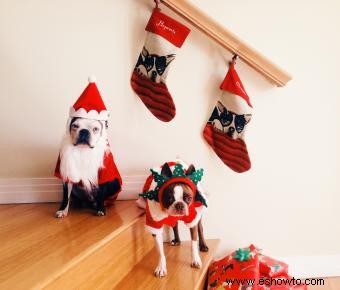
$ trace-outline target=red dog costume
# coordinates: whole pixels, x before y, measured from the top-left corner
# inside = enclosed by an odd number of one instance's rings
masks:
[[[66,130],[68,131],[71,120],[76,117],[96,120],[102,123],[104,130],[106,130],[106,124],[109,115],[98,89],[93,78],[89,78],[89,83],[74,105],[70,109],[69,118]],[[98,169],[98,177],[97,181],[98,185],[106,183],[113,180],[118,179],[120,185],[122,185],[122,179],[116,165],[114,161],[113,155],[111,152],[108,140],[104,155],[103,166]],[[62,176],[60,168],[61,158],[60,153],[55,170],[55,176],[63,180],[63,182],[74,182],[66,177]],[[117,198],[119,191],[116,195],[111,198],[111,200],[115,200]]]

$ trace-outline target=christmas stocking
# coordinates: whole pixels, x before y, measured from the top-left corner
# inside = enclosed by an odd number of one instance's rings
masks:
[[[175,105],[166,85],[166,78],[170,64],[175,58],[177,48],[181,47],[190,31],[187,27],[166,15],[160,12],[160,8],[155,8],[146,27],[147,35],[145,43],[134,70],[131,79],[131,85],[133,89],[153,115],[162,121],[167,122],[173,119],[176,113]]]
[[[252,107],[249,98],[237,73],[234,67],[235,63],[234,60],[231,64],[228,72],[220,87],[223,92],[213,111],[211,116],[204,129],[203,136],[221,160],[233,170],[240,173],[249,170],[251,166],[246,144],[244,138],[246,127],[251,118]]]

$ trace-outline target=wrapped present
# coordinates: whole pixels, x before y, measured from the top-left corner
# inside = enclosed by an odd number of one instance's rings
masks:
[[[274,259],[264,255],[259,255],[259,265],[260,273],[265,276],[272,277],[276,277],[288,274],[288,265],[285,263]]]
[[[287,274],[283,274],[274,278],[275,277],[264,276],[260,277],[259,282],[258,290],[307,290],[307,286],[300,280],[292,277]]]
[[[222,259],[212,263],[209,268],[208,279],[208,289],[213,290],[221,290],[225,289],[232,290],[258,290],[259,270],[258,250],[252,245],[246,248],[239,249],[231,254]]]

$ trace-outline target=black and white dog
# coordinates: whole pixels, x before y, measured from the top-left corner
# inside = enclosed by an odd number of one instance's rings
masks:
[[[206,252],[209,250],[204,237],[202,222],[202,216],[205,205],[201,202],[206,196],[195,186],[189,185],[193,183],[186,181],[192,173],[196,171],[195,167],[191,165],[186,169],[185,177],[174,177],[172,171],[173,165],[169,166],[166,162],[160,170],[160,178],[164,178],[169,179],[159,189],[154,182],[150,186],[144,187],[144,190],[155,189],[158,191],[156,199],[141,198],[137,200],[137,205],[142,208],[146,208],[146,228],[153,236],[159,255],[159,261],[154,273],[156,277],[163,277],[167,275],[167,270],[166,259],[163,246],[163,227],[166,225],[173,226],[174,238],[171,242],[171,245],[176,246],[180,245],[181,243],[178,231],[178,221],[183,221],[190,230],[191,240],[192,245],[191,250],[191,266],[195,268],[200,268],[202,264],[199,251]]]
[[[63,180],[63,199],[59,209],[56,213],[57,218],[67,217],[71,198],[74,203],[81,206],[84,205],[95,210],[97,215],[101,216],[105,215],[105,210],[104,201],[109,198],[113,199],[117,196],[121,189],[121,179],[112,157],[107,139],[107,122],[90,119],[74,117],[69,121],[68,128],[61,145],[60,153],[55,173],[55,175]],[[105,182],[101,183],[101,174],[112,177],[112,179]],[[109,176],[105,170],[111,170]]]

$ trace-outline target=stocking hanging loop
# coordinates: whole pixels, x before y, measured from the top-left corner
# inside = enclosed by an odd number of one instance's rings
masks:
[[[159,9],[160,0],[154,0],[155,4],[155,8],[158,9]]]
[[[236,64],[236,62],[239,58],[240,57],[236,54],[234,54],[234,56],[232,58],[231,64]]]

